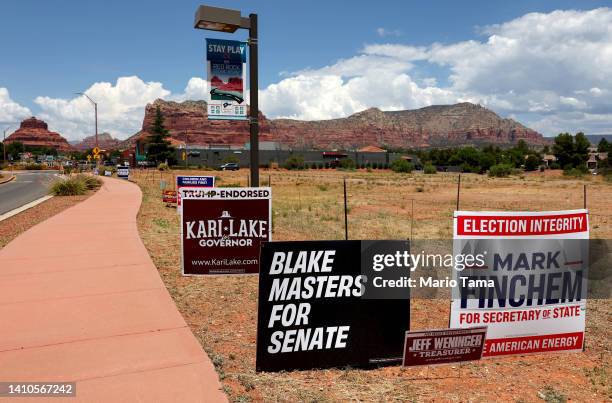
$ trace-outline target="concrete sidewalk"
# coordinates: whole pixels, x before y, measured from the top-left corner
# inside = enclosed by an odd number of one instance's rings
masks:
[[[214,367],[179,313],[138,235],[136,217],[141,201],[141,190],[131,182],[104,178],[104,185],[97,193],[85,201],[28,230],[0,251],[0,382],[76,382],[76,397],[64,400],[95,402],[150,402],[154,401],[207,402],[226,401]],[[54,403],[65,399],[50,398]],[[36,403],[45,399],[35,398]]]

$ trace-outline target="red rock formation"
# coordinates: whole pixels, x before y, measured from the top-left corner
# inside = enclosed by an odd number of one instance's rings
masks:
[[[274,141],[298,148],[321,149],[325,148],[354,149],[369,145],[376,145],[384,148],[395,147],[416,148],[423,147],[490,143],[502,145],[514,144],[523,138],[527,143],[537,145],[550,143],[542,135],[511,119],[504,119],[482,106],[469,103],[462,103],[453,105],[432,106],[414,110],[382,112],[375,107],[344,118],[319,121],[302,121],[286,119],[269,120],[260,113],[260,141]],[[165,120],[165,126],[175,139],[198,145],[220,144],[243,145],[249,141],[249,129],[247,121],[208,120],[205,101],[188,101],[180,103],[157,100],[152,104],[147,105],[142,130],[127,141],[129,145],[138,136],[146,136],[154,120],[156,107],[159,106]]]
[[[98,133],[98,145],[100,149],[105,150],[109,150],[118,149],[121,143],[121,141],[112,137],[109,133]],[[71,142],[73,147],[78,150],[83,151],[94,148],[96,144],[95,135],[94,135],[83,138],[81,141]]]
[[[47,123],[34,117],[31,117],[21,122],[19,130],[18,129],[6,138],[6,143],[9,144],[12,142],[21,142],[27,147],[52,147],[61,152],[68,152],[73,150],[72,146],[59,133],[50,131],[49,132]]]
[[[149,134],[154,121],[158,105],[164,118],[164,127],[169,130],[171,137],[179,141],[185,141],[189,144],[205,145],[214,144],[220,144],[243,145],[249,141],[249,128],[248,121],[208,120],[206,101],[186,101],[181,103],[159,100],[146,106],[142,129],[123,143],[124,148],[133,145],[136,139],[145,139]],[[260,112],[260,141],[269,140],[269,121]]]

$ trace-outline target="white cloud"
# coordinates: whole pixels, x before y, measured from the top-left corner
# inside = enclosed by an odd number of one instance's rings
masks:
[[[98,132],[110,132],[116,138],[124,139],[132,135],[141,129],[146,104],[160,98],[177,101],[206,99],[207,83],[202,78],[194,77],[190,79],[182,93],[174,93],[164,88],[161,82],[146,82],[136,76],[119,77],[115,83],[103,82],[94,83],[84,92],[98,104]],[[51,129],[57,131],[69,140],[77,140],[92,135],[95,131],[93,106],[86,97],[76,95],[72,98],[67,99],[39,96],[34,101],[41,109],[39,117],[48,122]]]
[[[480,103],[505,116],[517,116],[520,121],[549,136],[561,131],[583,130],[588,133],[612,132],[612,10],[607,7],[588,11],[556,11],[549,13],[531,13],[501,24],[488,26],[481,30],[484,36],[477,40],[422,46],[400,43],[366,44],[358,54],[318,68],[310,68],[282,75],[279,81],[260,90],[261,109],[270,118],[324,119],[343,117],[370,107],[392,110],[416,108],[434,104],[445,104],[466,101]],[[201,78],[191,78],[182,92],[174,94],[158,82],[145,82],[137,76],[117,78],[116,83],[101,82],[94,84],[85,92],[99,103],[99,131],[108,131],[120,138],[125,138],[140,130],[146,104],[160,98],[181,101],[187,99],[206,99],[207,83]],[[48,121],[50,127],[71,139],[77,139],[93,134],[93,108],[84,96],[65,99],[40,96],[34,101],[41,109],[40,117]],[[11,100],[6,89],[0,87],[0,122],[18,120],[31,114],[29,110]],[[388,37],[393,32],[381,27],[377,32],[382,37]]]
[[[402,36],[402,31],[398,30],[387,29],[380,27],[376,29],[376,31],[377,35],[381,37],[392,36]]]
[[[32,115],[31,111],[26,107],[23,106],[11,99],[8,89],[0,86],[0,125],[5,126],[11,124],[11,132],[16,128],[14,124]]]
[[[282,80],[262,90],[262,110],[271,117],[279,116],[306,119],[322,119],[343,116],[371,106],[387,109],[409,108],[467,100],[485,105],[504,115],[518,114],[523,122],[551,136],[564,126],[593,133],[608,129],[605,123],[612,106],[612,10],[607,7],[588,11],[554,11],[550,13],[531,13],[501,24],[488,26],[480,31],[486,35],[483,39],[444,44],[434,42],[428,46],[388,43],[366,45],[358,55],[317,69],[310,69],[283,76]],[[432,78],[431,71],[442,72],[443,77]],[[386,36],[387,30],[379,28],[379,36]]]

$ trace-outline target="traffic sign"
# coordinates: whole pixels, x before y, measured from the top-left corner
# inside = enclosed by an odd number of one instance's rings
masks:
[[[101,150],[97,147],[94,147],[92,151],[94,155],[98,155],[100,151]]]
[[[91,155],[87,155],[87,160],[90,161],[91,161],[92,157]]]

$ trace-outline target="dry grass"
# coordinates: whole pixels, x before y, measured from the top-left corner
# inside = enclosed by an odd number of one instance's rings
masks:
[[[607,358],[610,351],[610,300],[588,302],[586,352],[579,354],[551,354],[490,359],[469,365],[402,369],[396,366],[371,370],[341,369],[268,374],[255,372],[255,356],[257,301],[257,276],[217,277],[181,277],[179,265],[179,223],[175,209],[165,207],[161,200],[160,180],[173,185],[174,172],[151,172],[132,176],[143,190],[143,202],[138,219],[141,236],[178,308],[215,365],[231,401],[420,401],[443,400],[476,401],[505,400],[541,401],[542,397],[561,396],[580,401],[601,401],[612,398]],[[266,185],[270,174],[273,190],[273,240],[342,239],[344,235],[342,177],[348,177],[350,237],[354,239],[400,239],[409,237],[435,239],[452,237],[452,215],[456,199],[456,175],[446,174],[433,175],[326,171],[281,172],[262,172],[262,185]],[[594,177],[581,180],[562,180],[555,172],[526,174],[523,178],[493,179],[477,175],[462,175],[461,209],[488,210],[545,210],[579,208],[583,207],[583,184],[588,184],[589,208],[591,212],[591,233],[593,238],[610,238],[612,234],[610,203],[612,199],[612,185]],[[448,324],[449,302],[439,300],[413,300],[411,307],[411,325],[414,329],[444,327]],[[219,184],[247,185],[247,170],[236,172],[215,172]],[[414,199],[414,219],[410,216]]]

